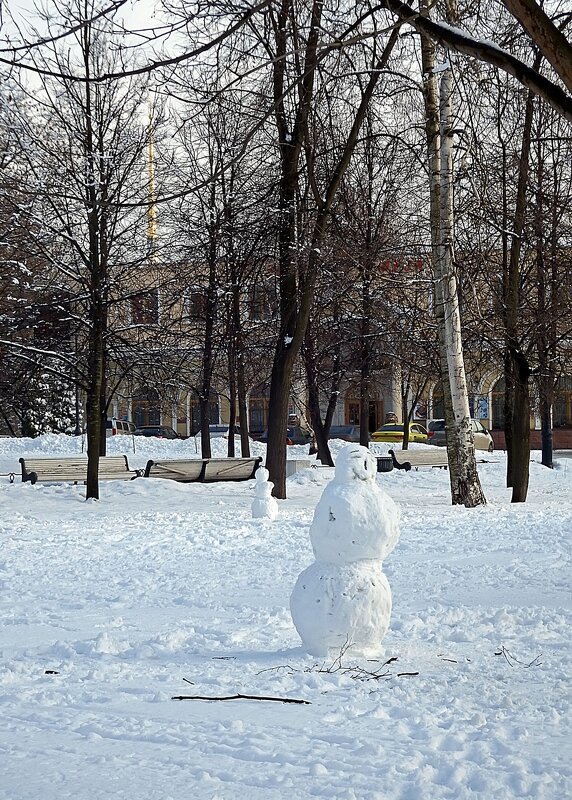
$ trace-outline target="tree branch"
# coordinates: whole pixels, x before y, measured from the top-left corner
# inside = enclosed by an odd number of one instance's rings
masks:
[[[411,25],[419,32],[443,46],[490,64],[512,75],[522,84],[541,97],[562,116],[572,123],[572,98],[554,82],[545,77],[505,50],[493,43],[476,39],[458,28],[453,27],[443,22],[437,22],[421,15],[410,6],[398,0],[383,0],[385,7],[400,17],[402,21]]]
[[[183,695],[170,697],[173,700],[193,700],[216,701],[222,701],[240,699],[266,701],[270,701],[294,704],[312,704],[308,701],[298,699],[266,696],[256,696],[241,694],[235,694],[237,695],[215,697],[217,696],[191,696]]]

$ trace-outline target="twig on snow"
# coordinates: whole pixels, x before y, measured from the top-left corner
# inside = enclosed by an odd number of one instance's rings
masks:
[[[173,700],[192,700],[215,701],[223,701],[239,699],[265,701],[270,701],[293,704],[312,704],[308,701],[299,699],[267,696],[257,696],[242,694],[237,694],[229,696],[192,696],[182,695],[170,697]]]
[[[326,674],[341,674],[349,677],[355,680],[367,681],[385,678],[391,678],[393,674],[387,669],[387,666],[397,661],[397,656],[391,657],[380,665],[376,670],[369,670],[357,665],[345,666],[342,661],[345,654],[351,645],[346,641],[340,652],[329,665],[324,662],[320,665],[316,664],[310,667],[306,667],[302,670],[288,664],[262,669],[257,674],[265,672],[278,672],[287,670],[289,674],[304,672]],[[373,659],[368,659],[368,663],[374,663],[379,664],[379,662]],[[398,677],[410,674],[411,673],[403,673],[396,675]]]
[[[542,653],[536,656],[533,660],[528,663],[521,661],[514,656],[502,645],[500,649],[494,653],[498,656],[502,655],[510,666],[512,667],[516,664],[523,666],[527,668],[539,666],[543,663],[539,660],[542,656]]]

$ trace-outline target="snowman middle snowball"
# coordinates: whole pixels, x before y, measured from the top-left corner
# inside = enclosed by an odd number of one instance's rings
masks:
[[[310,531],[310,537],[316,561],[300,574],[291,596],[290,605],[292,619],[306,650],[313,655],[323,657],[330,651],[350,646],[352,653],[377,654],[389,625],[391,610],[391,592],[386,578],[381,571],[381,562],[394,548],[399,535],[399,513],[394,501],[376,484],[377,462],[367,448],[351,443],[339,452],[336,463],[335,476],[325,489],[316,507]]]

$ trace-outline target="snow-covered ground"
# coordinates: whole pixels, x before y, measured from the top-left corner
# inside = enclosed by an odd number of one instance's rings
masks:
[[[304,653],[289,613],[289,597],[299,573],[314,560],[308,534],[314,506],[334,470],[313,468],[293,476],[275,522],[251,518],[254,481],[237,484],[185,485],[159,480],[102,483],[102,501],[85,503],[83,486],[10,484],[6,472],[17,472],[19,455],[76,453],[81,442],[58,435],[32,440],[0,439],[0,678],[0,799],[5,800],[190,800],[264,800],[301,798],[411,800],[541,798],[563,800],[572,796],[570,537],[572,533],[572,460],[562,459],[553,472],[541,467],[533,453],[529,502],[514,506],[504,485],[505,457],[499,452],[479,468],[489,505],[473,510],[451,507],[447,472],[437,469],[380,474],[377,479],[401,508],[401,539],[383,567],[393,591],[393,611],[381,661],[372,662],[351,655],[319,661]],[[110,440],[110,453],[126,452],[135,467],[151,456],[195,455],[195,442],[137,441],[135,454],[128,438]],[[248,699],[176,701],[175,696],[227,697],[237,694],[304,700],[305,704]],[[222,454],[226,442],[218,440],[214,452]],[[291,454],[305,455],[307,448],[290,448]]]

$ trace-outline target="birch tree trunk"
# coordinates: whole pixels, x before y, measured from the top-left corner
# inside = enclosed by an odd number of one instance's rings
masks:
[[[460,320],[453,259],[452,152],[450,69],[445,72],[449,79],[441,89],[448,94],[444,108],[440,108],[435,71],[435,43],[422,35],[421,45],[428,159],[430,191],[430,221],[433,262],[435,315],[439,337],[440,359],[452,503],[470,506],[486,503],[477,473],[469,414],[460,331]],[[465,435],[461,435],[453,405],[453,387],[455,391],[456,406],[460,424],[464,421]],[[455,347],[449,337],[454,330],[457,339],[457,355],[449,361],[449,353],[453,354]],[[420,7],[421,14],[428,16],[427,0],[421,0]],[[457,366],[457,373],[451,372],[451,367]],[[444,146],[443,139],[448,139]]]
[[[451,96],[452,75],[449,67],[442,72],[440,87],[440,225],[439,258],[435,268],[436,285],[440,287],[444,311],[443,320],[449,382],[453,414],[453,424],[447,435],[448,462],[455,467],[455,480],[451,487],[453,504],[463,504],[469,508],[486,503],[477,471],[464,364],[458,291],[453,254],[453,176],[452,153],[453,119]]]

